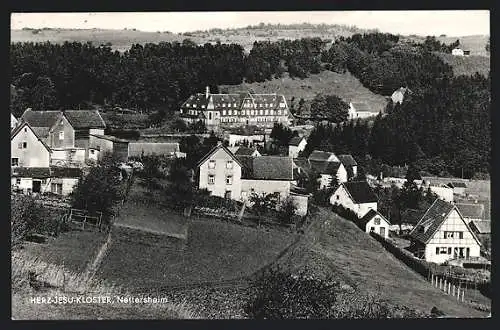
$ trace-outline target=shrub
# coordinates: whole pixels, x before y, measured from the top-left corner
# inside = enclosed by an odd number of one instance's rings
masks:
[[[338,284],[330,280],[320,280],[307,275],[307,271],[303,271],[296,276],[288,271],[283,271],[278,268],[270,268],[258,276],[251,285],[251,289],[253,293],[245,305],[244,310],[250,317],[258,319],[315,319],[330,318],[334,316],[334,311],[333,307],[336,300],[336,291]]]
[[[295,222],[296,218],[295,213],[297,209],[297,208],[292,198],[288,197],[281,203],[279,207],[278,216],[278,221],[282,224],[290,224]]]

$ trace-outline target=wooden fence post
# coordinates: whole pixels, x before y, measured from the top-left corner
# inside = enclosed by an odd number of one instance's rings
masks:
[[[451,280],[448,284],[448,293],[447,291],[448,295],[449,295],[451,291]]]
[[[455,287],[456,289],[455,285],[453,285],[452,296],[455,296]]]

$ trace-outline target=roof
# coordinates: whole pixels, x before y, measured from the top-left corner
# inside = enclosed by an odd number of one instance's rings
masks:
[[[293,180],[293,163],[292,159],[288,157],[272,156],[261,156],[259,157],[254,157],[253,159],[252,178],[255,179],[280,180]]]
[[[491,232],[491,221],[487,220],[472,220],[470,223],[471,228],[473,226],[474,226],[479,234],[490,234]]]
[[[106,127],[105,123],[100,114],[98,110],[66,110],[62,112],[73,128],[79,129],[96,128],[100,128],[104,129]]]
[[[302,137],[296,136],[298,137],[294,137],[290,140],[289,145],[292,146],[298,146],[301,142],[301,141],[305,139],[306,138]]]
[[[49,178],[50,176],[50,168],[48,167],[16,167],[18,168],[13,168],[11,173],[13,178],[14,177],[36,178]]]
[[[27,122],[25,122],[20,125],[17,126],[11,133],[11,140],[16,136],[18,132],[19,132],[26,126],[30,129],[37,138],[50,153],[50,148],[40,136],[37,131],[38,130],[33,129]]]
[[[357,112],[376,112],[369,107],[367,103],[363,102],[351,102],[352,105],[356,111]]]
[[[33,132],[39,137],[43,139],[47,138],[48,137],[50,132],[50,128],[48,127],[32,127]]]
[[[118,138],[114,136],[108,135],[90,134],[88,135],[98,138],[103,139],[114,142],[121,143],[129,143],[129,141],[127,140]]]
[[[350,166],[357,166],[357,162],[355,160],[352,155],[348,154],[343,154],[345,155],[338,155],[337,157],[340,161],[346,168]]]
[[[327,161],[332,155],[335,156],[335,154],[331,152],[320,151],[318,150],[314,150],[310,155],[308,159],[310,160]]]
[[[79,178],[82,172],[81,168],[67,167],[57,167],[30,167],[28,168],[24,167],[14,168],[12,171],[12,176],[14,177],[37,178],[37,179],[50,178]]]
[[[218,143],[218,145],[214,147],[203,157],[200,160],[196,165],[196,167],[199,167],[200,166],[217,151],[220,149],[222,149],[231,156],[231,158],[235,161],[241,166],[243,167],[243,165],[239,159],[223,144],[222,143]]]
[[[314,171],[319,174],[336,174],[339,168],[341,163],[339,162],[325,161],[321,161],[309,160],[310,168]]]
[[[475,204],[455,203],[456,206],[464,218],[477,219],[484,219],[484,204]]]
[[[446,219],[452,210],[456,209],[456,206],[441,199],[437,198],[434,202],[429,208],[414,228],[410,233],[410,235],[412,238],[425,244],[431,239],[442,224]],[[471,234],[475,239],[478,244],[480,244],[479,241],[473,232],[471,230]],[[467,227],[470,231],[470,229],[466,221],[463,222]],[[461,218],[463,219],[462,215],[458,212]]]
[[[258,105],[263,104],[267,104],[266,109],[278,109],[280,101],[286,103],[284,95],[275,93],[267,94],[256,94],[248,92],[242,92],[244,93],[221,94],[208,93],[208,99],[206,93],[197,93],[190,96],[181,106],[181,108],[195,108],[191,105],[196,105],[196,109],[200,109],[205,110],[211,98],[214,105],[214,109],[218,110],[233,109],[240,109],[243,103],[247,101],[247,100]]]
[[[467,187],[465,183],[464,182],[454,181],[449,183],[448,182],[448,186],[452,188],[465,188]]]
[[[159,155],[171,155],[175,153],[180,151],[179,143],[165,142],[129,142],[129,156],[136,156],[138,157],[144,154],[145,156],[154,154]]]
[[[236,156],[242,165],[242,172],[241,177],[242,179],[246,179],[253,178],[253,161],[254,157],[250,156],[240,155]]]
[[[383,219],[388,223],[391,224],[391,222],[379,212],[373,209],[371,209],[360,219],[360,223],[363,225],[366,225],[371,219],[377,215],[381,217]]]
[[[425,211],[418,210],[412,209],[407,209],[401,213],[401,223],[403,224],[407,224],[416,225],[422,217],[425,212]]]
[[[378,202],[378,199],[373,190],[366,181],[353,181],[349,182],[345,182],[341,184],[346,190],[352,199],[356,204],[367,203]]]
[[[256,149],[246,147],[242,146],[239,147],[238,147],[233,151],[232,151],[235,155],[236,156],[252,156]]]
[[[21,119],[26,122],[32,127],[40,127],[51,128],[56,122],[61,113],[60,111],[35,111],[30,109],[26,109],[21,118]]]

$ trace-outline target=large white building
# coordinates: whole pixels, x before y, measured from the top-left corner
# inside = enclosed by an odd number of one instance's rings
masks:
[[[272,94],[256,94],[248,92],[237,94],[212,94],[207,86],[205,93],[198,93],[190,96],[180,107],[180,115],[183,120],[188,123],[193,123],[201,120],[209,130],[217,130],[221,127],[233,127],[249,125],[253,125],[261,127],[272,128],[275,123],[280,123],[288,126],[290,122],[289,119],[289,109],[284,95],[274,93]]]
[[[429,262],[434,262],[440,264],[451,259],[466,259],[480,256],[480,242],[477,236],[473,232],[464,218],[456,206],[438,198],[434,202],[410,233],[412,244],[411,248],[417,256],[424,259]]]

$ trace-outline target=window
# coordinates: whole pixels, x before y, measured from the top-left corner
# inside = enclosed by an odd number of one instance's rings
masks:
[[[205,108],[205,105],[201,105],[201,108]]]
[[[271,104],[268,106],[273,107],[274,106],[273,103],[269,103]]]
[[[374,232],[375,231],[375,227],[371,227],[370,230],[370,232]]]
[[[232,110],[228,110],[228,115],[232,115]]]
[[[232,185],[233,181],[233,177],[231,176],[226,176],[226,184],[228,185]]]
[[[440,254],[447,254],[448,249],[445,247],[441,247],[440,250]]]
[[[222,115],[225,116],[226,114],[226,110],[223,110]]]
[[[444,238],[446,239],[455,237],[454,236],[454,232],[444,231]]]
[[[242,191],[241,193],[241,197],[242,199],[246,199],[247,197],[247,192],[246,191]]]
[[[60,131],[59,134],[59,140],[64,140],[64,131]]]
[[[287,114],[287,110],[283,110],[283,114],[286,115]]]
[[[19,142],[18,145],[18,149],[22,149],[23,145],[22,142]]]
[[[195,104],[193,104],[193,108],[196,108],[198,106]]]
[[[229,190],[225,191],[225,195],[223,196],[227,199],[231,199],[231,192],[232,191]]]
[[[19,159],[17,158],[12,158],[11,161],[11,166],[19,166]]]
[[[214,169],[216,165],[216,161],[214,160],[210,160],[208,166],[209,169]]]
[[[338,196],[337,194],[336,199],[339,200],[339,195]]]
[[[261,109],[259,113],[261,114],[259,115],[263,115],[264,113],[262,109]]]
[[[278,110],[278,115],[281,115],[281,110]]]
[[[439,255],[439,251],[440,251],[439,247],[436,247],[436,255]]]
[[[227,169],[232,169],[233,167],[233,162],[234,161],[231,160],[227,161],[226,166]]]
[[[235,102],[233,106],[236,107],[237,107],[237,104]]]
[[[16,185],[20,185],[21,183],[21,179],[20,178],[16,178]]]
[[[90,152],[92,155],[95,154],[95,150],[91,149]]]
[[[463,232],[458,232],[459,236],[459,239],[463,239]]]
[[[376,225],[380,225],[380,218],[378,217],[377,216],[374,220],[374,224]]]
[[[23,142],[22,144],[22,148],[25,149],[27,148],[27,142]]]
[[[189,107],[190,105],[191,104],[186,104],[186,107]]]
[[[27,132],[27,128],[25,126],[24,131],[25,132]]]
[[[223,102],[222,107],[225,108],[226,104],[224,103]]]
[[[243,115],[245,115],[245,110],[242,110],[241,113]]]
[[[208,178],[208,184],[214,184],[215,182],[215,176],[213,175],[209,175]]]

